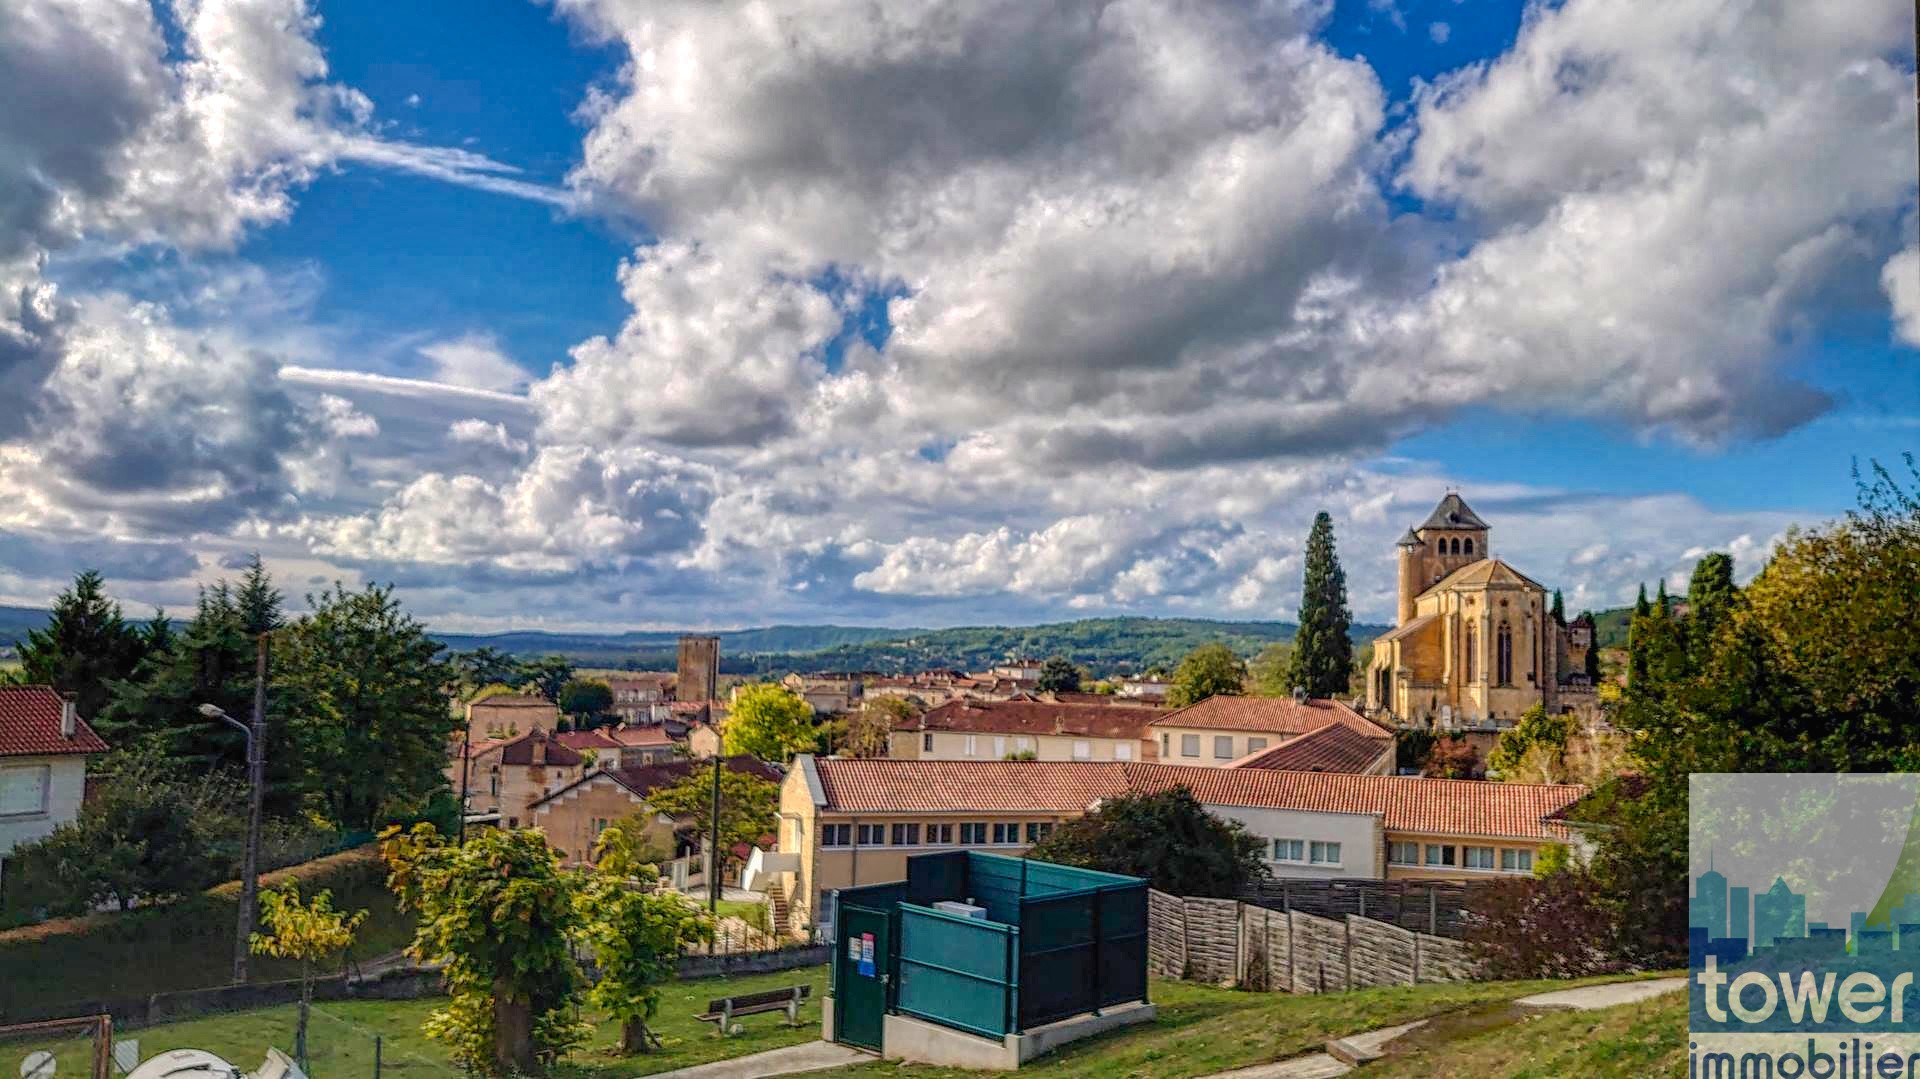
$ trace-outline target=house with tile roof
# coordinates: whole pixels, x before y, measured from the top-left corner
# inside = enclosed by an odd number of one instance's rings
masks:
[[[895,724],[890,734],[888,756],[899,759],[942,760],[1002,760],[1029,755],[1038,760],[1129,761],[1150,757],[1151,745],[1146,739],[1148,725],[1166,711],[1137,703],[1121,704],[1022,698],[1003,701],[955,699]]]
[[[832,918],[825,899],[834,889],[903,879],[907,856],[929,850],[978,848],[1017,856],[1065,822],[1076,820],[1108,798],[1186,787],[1212,814],[1238,822],[1260,839],[1270,873],[1306,879],[1488,878],[1529,872],[1541,846],[1570,839],[1567,826],[1553,815],[1586,793],[1584,786],[1507,784],[1365,774],[1133,762],[852,759],[797,756],[782,786],[777,854],[766,882],[792,913],[795,928]]]
[[[511,736],[534,730],[553,731],[558,724],[559,712],[555,704],[538,695],[500,694],[470,703],[467,707],[467,727],[474,738]]]
[[[1395,772],[1395,740],[1385,732],[1371,733],[1344,723],[1332,722],[1318,729],[1283,742],[1275,747],[1257,749],[1227,765],[1230,769],[1248,767],[1284,771],[1324,771],[1354,774],[1390,775]]]
[[[649,821],[646,833],[662,851],[676,857],[697,854],[701,849],[698,836],[689,824],[654,812],[646,799],[655,790],[675,784],[711,766],[706,762],[680,759],[629,767],[597,768],[539,798],[530,806],[527,823],[544,831],[550,845],[563,852],[569,864],[589,864],[594,843],[611,823],[640,814]],[[778,783],[783,779],[782,771],[754,757],[741,755],[724,759],[725,768]]]
[[[1334,700],[1216,695],[1153,719],[1150,733],[1160,762],[1221,767],[1334,724],[1344,726],[1370,737],[1391,739],[1390,733],[1341,702]]]
[[[564,732],[554,735],[555,741],[584,756],[591,750],[594,764],[599,767],[638,766],[672,759],[676,754],[676,742],[665,725],[621,725]]]
[[[108,746],[77,713],[72,694],[62,694],[47,685],[0,686],[0,875],[4,875],[4,858],[14,848],[47,837],[56,827],[76,821],[84,797],[89,757],[107,752]]]
[[[456,743],[446,772],[452,791],[466,793],[464,810],[469,817],[497,815],[500,826],[518,829],[529,819],[530,805],[551,791],[579,778],[588,770],[586,758],[541,728],[516,734]]]

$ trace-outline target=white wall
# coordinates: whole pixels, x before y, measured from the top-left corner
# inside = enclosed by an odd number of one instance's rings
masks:
[[[50,766],[50,779],[46,813],[0,817],[0,857],[20,845],[46,837],[60,824],[70,823],[77,819],[84,791],[86,760],[85,756],[71,754],[62,756],[0,758],[0,768]]]
[[[1384,877],[1384,853],[1380,818],[1372,814],[1338,813],[1209,805],[1204,808],[1220,818],[1238,822],[1263,841],[1263,858],[1274,877],[1305,879],[1380,879]],[[1316,841],[1341,843],[1341,863],[1337,866],[1274,862],[1273,839],[1297,839],[1306,844]]]

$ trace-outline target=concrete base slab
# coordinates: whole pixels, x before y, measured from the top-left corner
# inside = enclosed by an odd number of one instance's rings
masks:
[[[1415,1029],[1425,1025],[1425,1019],[1405,1024],[1366,1032],[1328,1042],[1326,1048],[1328,1054],[1343,1063],[1357,1067],[1382,1058],[1388,1043]]]
[[[981,1070],[1015,1070],[1022,1064],[1063,1045],[1129,1025],[1152,1021],[1157,1015],[1156,1005],[1139,1002],[1106,1009],[1101,1014],[1077,1016],[996,1040],[905,1015],[887,1014],[883,1024],[883,1054],[888,1059]]]
[[[761,1079],[845,1067],[874,1060],[871,1055],[846,1046],[817,1041],[655,1074],[651,1079]]]

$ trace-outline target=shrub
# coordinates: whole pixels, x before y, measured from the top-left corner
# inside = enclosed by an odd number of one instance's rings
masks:
[[[1466,940],[1470,953],[1490,979],[1566,978],[1631,970],[1634,964],[1621,956],[1613,917],[1597,896],[1597,884],[1584,869],[1569,867],[1542,878],[1503,879],[1475,890],[1466,918]]]

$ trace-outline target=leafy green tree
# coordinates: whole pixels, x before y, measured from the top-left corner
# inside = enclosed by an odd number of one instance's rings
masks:
[[[575,668],[565,657],[558,655],[549,655],[538,661],[526,665],[521,672],[526,684],[538,695],[557,705],[563,690],[573,678]]]
[[[454,654],[451,660],[461,686],[469,692],[497,683],[509,686],[525,681],[528,674],[519,662],[506,653],[492,646],[483,646],[475,650]]]
[[[1573,716],[1561,714],[1548,715],[1543,703],[1536,703],[1525,711],[1515,725],[1501,733],[1487,761],[1488,767],[1509,778],[1518,770],[1523,759],[1537,747],[1557,757],[1564,753],[1576,729]]]
[[[1690,661],[1697,667],[1704,664],[1709,656],[1715,634],[1728,617],[1738,593],[1734,578],[1735,567],[1731,555],[1721,552],[1712,552],[1703,556],[1696,564],[1689,583],[1686,628]]]
[[[812,707],[801,697],[782,686],[765,683],[744,687],[733,697],[721,730],[726,754],[749,754],[770,762],[783,763],[815,744]]]
[[[500,1077],[538,1074],[544,1065],[584,1041],[588,1031],[577,1015],[584,980],[571,948],[583,928],[578,897],[584,882],[581,875],[560,869],[559,856],[536,830],[480,830],[461,845],[448,844],[430,825],[416,825],[409,833],[390,828],[382,837],[382,854],[389,868],[389,883],[402,909],[418,914],[418,925],[409,953],[423,962],[441,962],[449,1001],[424,1023],[425,1034],[447,1045],[455,1061],[467,1070]]]
[[[856,757],[884,757],[890,749],[890,732],[898,725],[912,719],[919,712],[911,703],[900,697],[889,695],[865,696],[860,707],[848,716],[842,749],[849,755]]]
[[[646,1024],[658,1013],[663,986],[677,978],[677,960],[688,947],[714,939],[712,918],[677,892],[657,889],[658,873],[652,866],[635,866],[635,875],[607,871],[605,858],[600,871],[590,874],[577,899],[581,917],[579,940],[592,950],[599,977],[588,993],[588,1000],[621,1025],[620,1053],[650,1052],[662,1043]]]
[[[739,862],[732,850],[739,845],[753,846],[764,836],[775,834],[778,824],[778,785],[757,775],[735,770],[723,764],[720,770],[721,799],[718,832],[718,843],[723,865]],[[692,820],[703,841],[713,834],[712,775],[710,769],[699,769],[672,785],[654,791],[646,798],[651,807],[678,820]]]
[[[1430,749],[1421,775],[1428,778],[1461,779],[1480,779],[1484,770],[1477,750],[1463,738],[1454,736],[1437,738]]]
[[[252,953],[300,961],[301,990],[295,1038],[295,1057],[304,1071],[308,1067],[307,1042],[314,964],[344,952],[352,943],[355,929],[368,917],[365,909],[351,914],[333,909],[330,892],[324,889],[302,904],[297,884],[290,883],[282,890],[269,889],[259,893],[260,923],[268,932],[251,934],[249,946]]]
[[[1240,695],[1244,690],[1247,672],[1244,662],[1226,645],[1216,642],[1199,646],[1185,657],[1174,672],[1168,694],[1168,704],[1172,707],[1183,707],[1217,695]]]
[[[1329,698],[1347,693],[1352,675],[1351,615],[1348,605],[1345,576],[1335,549],[1331,516],[1323,511],[1316,515],[1307,540],[1302,598],[1298,616],[1299,628],[1294,640],[1289,679],[1293,686],[1303,686],[1310,697]]]
[[[439,655],[442,647],[393,597],[391,586],[372,586],[356,591],[337,586],[307,599],[314,610],[275,637],[278,708],[300,718],[293,730],[306,772],[304,785],[329,819],[348,829],[371,829],[398,817],[418,815],[446,784],[442,773],[449,739],[461,724],[447,704],[455,673]]]
[[[1055,656],[1046,660],[1042,667],[1040,676],[1037,683],[1037,689],[1042,692],[1080,692],[1083,676],[1080,669],[1069,660],[1060,656]]]
[[[1080,819],[1062,824],[1029,851],[1033,858],[1092,869],[1145,877],[1158,889],[1175,895],[1225,897],[1237,895],[1243,886],[1264,876],[1263,842],[1239,824],[1210,815],[1185,786],[1156,793],[1131,795],[1110,799]]]
[[[89,569],[77,575],[72,585],[57,596],[46,628],[29,631],[18,652],[25,682],[50,685],[59,691],[75,693],[79,713],[90,720],[97,716],[108,699],[112,683],[130,676],[146,651],[143,633],[125,622],[120,605],[107,597],[100,573]]]
[[[1286,697],[1291,695],[1292,687],[1290,680],[1292,661],[1292,648],[1288,644],[1277,642],[1266,645],[1248,665],[1255,695],[1266,697]]]
[[[563,687],[558,700],[558,707],[562,713],[575,717],[580,721],[579,726],[583,729],[593,726],[600,717],[610,712],[614,703],[613,693],[609,685],[603,681],[574,678]]]

